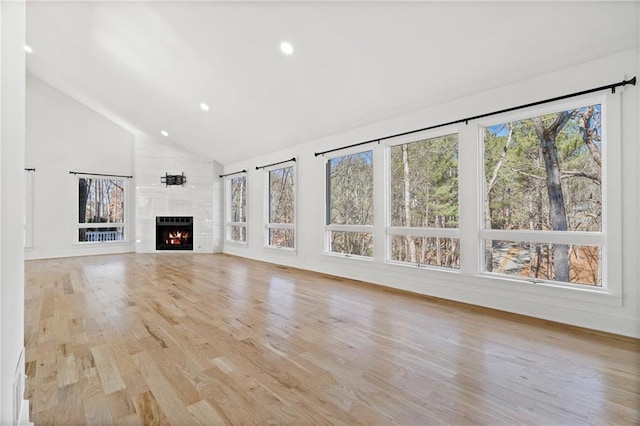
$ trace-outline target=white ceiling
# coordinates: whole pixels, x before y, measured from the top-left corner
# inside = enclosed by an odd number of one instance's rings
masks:
[[[129,129],[158,136],[164,128],[176,144],[225,164],[248,158],[487,89],[638,46],[638,2],[525,2],[413,2],[409,3],[387,2],[256,2],[93,2],[28,2],[27,7],[27,43],[35,50],[27,58],[28,71]],[[295,50],[292,56],[281,55],[278,44],[285,39],[292,43]],[[211,106],[207,114],[198,108],[202,100]]]

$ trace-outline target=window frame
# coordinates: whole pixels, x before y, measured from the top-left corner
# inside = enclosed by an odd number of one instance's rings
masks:
[[[358,147],[344,149],[332,156],[327,156],[324,161],[325,186],[324,197],[324,207],[323,224],[325,233],[324,238],[324,254],[330,256],[355,259],[373,262],[376,257],[375,245],[376,211],[376,192],[375,188],[376,174],[376,166],[377,150],[372,147],[366,148]],[[337,158],[366,153],[371,151],[372,183],[373,187],[372,196],[372,208],[373,219],[371,225],[353,225],[331,224],[331,193],[330,174],[329,165],[331,160]],[[374,251],[372,256],[367,256],[345,253],[331,252],[331,232],[342,232],[365,233],[371,234],[373,243]]]
[[[392,148],[406,144],[452,135],[458,135],[458,155],[460,155],[460,144],[461,138],[458,126],[445,126],[441,128],[400,136],[385,141],[385,223],[385,262],[389,264],[457,273],[461,272],[461,267],[455,268],[419,263],[414,263],[395,260],[391,259],[392,251],[392,236],[401,236],[455,238],[461,242],[461,216],[460,212],[462,200],[460,188],[463,185],[458,175],[458,218],[459,224],[458,228],[411,227],[402,227],[392,226],[391,213],[392,209],[391,190],[391,165]],[[460,265],[462,265],[462,251],[460,245]],[[460,162],[458,158],[458,169],[460,169]]]
[[[297,224],[298,220],[297,216],[298,212],[297,200],[298,196],[297,191],[298,184],[297,183],[297,161],[291,160],[287,162],[263,168],[266,177],[265,181],[264,214],[264,248],[295,252],[297,249]],[[293,206],[294,210],[293,217],[293,223],[270,223],[270,217],[271,204],[270,195],[270,174],[272,171],[289,168],[290,166],[293,170]],[[270,244],[270,229],[293,230],[293,239],[294,243],[293,247],[287,247],[274,245]]]
[[[248,210],[249,201],[248,190],[249,187],[248,182],[248,173],[242,172],[229,176],[225,176],[225,242],[232,243],[240,245],[247,246],[249,237],[248,232],[248,221],[249,217]],[[245,222],[239,222],[231,221],[232,212],[231,187],[233,179],[241,177],[245,179]],[[244,228],[245,241],[239,240],[235,240],[231,238],[233,227],[240,227]]]
[[[109,245],[129,243],[130,237],[129,221],[131,204],[130,188],[129,179],[125,177],[117,177],[112,175],[96,174],[86,174],[76,173],[73,180],[75,189],[74,193],[75,203],[74,215],[75,217],[73,231],[74,232],[73,241],[74,245],[80,246],[95,245]],[[94,223],[80,223],[78,215],[79,209],[79,183],[80,179],[107,180],[121,180],[123,183],[123,222]],[[79,230],[91,228],[119,228],[123,228],[123,240],[99,241],[79,241]]]
[[[490,117],[477,122],[477,212],[477,254],[478,262],[477,271],[478,275],[506,281],[608,294],[621,297],[621,217],[621,138],[620,97],[610,94],[600,95],[587,95]],[[545,115],[595,104],[601,104],[601,128],[602,136],[601,153],[602,162],[601,177],[602,217],[601,232],[574,231],[557,231],[501,230],[485,229],[485,220],[483,207],[485,190],[484,149],[484,128],[491,126]],[[601,251],[601,286],[594,286],[587,284],[564,282],[538,278],[521,277],[485,270],[485,241],[505,241],[598,246]]]

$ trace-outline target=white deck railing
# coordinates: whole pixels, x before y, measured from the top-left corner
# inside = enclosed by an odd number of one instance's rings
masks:
[[[87,231],[85,237],[85,241],[88,242],[116,241],[124,240],[123,231]]]

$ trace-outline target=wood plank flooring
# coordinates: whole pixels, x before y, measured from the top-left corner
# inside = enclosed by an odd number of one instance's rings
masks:
[[[27,261],[25,345],[27,382],[26,396],[30,401],[30,416],[36,425],[111,424],[232,425],[307,424],[607,424],[636,425],[640,416],[640,341],[393,291],[361,283],[224,255],[169,253],[114,255]]]

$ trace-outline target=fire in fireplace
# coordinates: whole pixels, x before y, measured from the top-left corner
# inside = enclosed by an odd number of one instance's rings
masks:
[[[193,250],[193,217],[175,216],[170,217],[166,216],[160,216],[156,218],[156,250]]]

